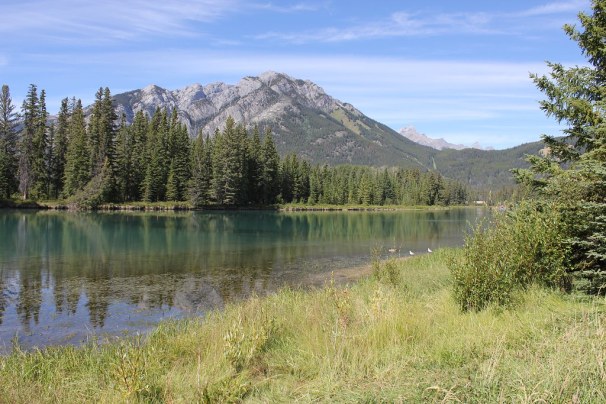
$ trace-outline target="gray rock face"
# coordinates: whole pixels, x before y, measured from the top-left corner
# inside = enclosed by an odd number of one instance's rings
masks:
[[[216,128],[221,128],[228,116],[232,116],[237,122],[242,122],[249,126],[276,122],[282,115],[300,112],[301,107],[320,111],[329,115],[337,109],[342,108],[358,116],[363,115],[350,105],[338,101],[326,94],[322,88],[310,81],[297,80],[284,74],[273,72],[266,72],[257,77],[245,77],[237,84],[214,83],[206,85],[194,84],[178,90],[167,90],[152,84],[142,89],[114,96],[118,114],[125,114],[130,123],[137,111],[142,110],[151,116],[158,107],[172,109],[177,108],[181,121],[186,125],[193,137],[199,132],[212,134]]]
[[[403,138],[391,129],[367,117],[350,104],[342,102],[330,96],[319,86],[308,80],[299,80],[284,74],[269,71],[255,77],[244,77],[236,84],[215,83],[204,85],[196,84],[177,90],[169,90],[153,85],[148,86],[142,89],[115,95],[114,99],[118,116],[124,114],[130,124],[138,111],[143,111],[151,117],[157,108],[177,109],[180,120],[186,125],[192,138],[200,133],[212,135],[217,128],[221,129],[230,115],[237,123],[242,123],[248,128],[258,125],[261,130],[271,127],[278,151],[282,154],[293,152],[312,162],[319,163],[340,164],[347,163],[377,165],[396,165],[423,168],[427,165],[426,151],[421,150],[422,159],[418,159],[418,145]]]

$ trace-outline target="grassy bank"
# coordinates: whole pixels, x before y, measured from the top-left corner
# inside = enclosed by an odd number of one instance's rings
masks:
[[[451,256],[461,252],[449,250],[401,261],[391,261],[373,266],[374,275],[347,288],[338,288],[328,283],[324,289],[310,292],[284,291],[264,299],[253,299],[211,314],[205,319],[164,323],[146,338],[81,348],[65,347],[25,353],[17,350],[11,356],[0,358],[0,402],[184,402],[225,402],[242,400],[256,402],[326,401],[335,402],[400,402],[453,401],[474,402],[606,402],[606,303],[604,299],[564,295],[543,289],[533,288],[517,296],[515,305],[509,310],[490,309],[479,313],[461,313],[452,298],[450,274],[446,265]]]
[[[106,211],[179,211],[202,210],[269,210],[292,211],[384,211],[407,210],[446,210],[463,206],[418,206],[396,205],[360,205],[350,204],[346,205],[318,204],[313,205],[296,203],[280,204],[261,206],[242,206],[220,205],[210,205],[202,207],[194,207],[191,203],[186,201],[178,202],[174,201],[156,202],[149,202],[139,201],[137,202],[111,203],[105,203],[98,206],[95,210]],[[69,209],[69,203],[64,200],[25,201],[17,200],[0,200],[0,208],[27,209],[41,209],[64,210]]]
[[[421,206],[395,205],[373,205],[351,204],[342,205],[324,204],[316,204],[312,205],[308,204],[292,203],[287,204],[282,204],[278,205],[279,210],[286,211],[385,211],[408,210],[434,211],[437,210],[446,210],[465,206],[458,206],[425,205]]]

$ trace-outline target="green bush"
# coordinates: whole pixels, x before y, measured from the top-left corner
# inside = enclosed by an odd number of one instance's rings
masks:
[[[483,223],[477,226],[474,231],[465,241],[464,254],[453,259],[450,264],[454,283],[454,295],[457,302],[463,310],[480,310],[491,304],[502,306],[511,304],[515,291],[536,283],[547,286],[568,289],[570,282],[567,272],[567,259],[569,252],[559,210],[555,204],[539,204],[535,202],[524,202],[513,210],[505,213],[496,213],[489,225]]]

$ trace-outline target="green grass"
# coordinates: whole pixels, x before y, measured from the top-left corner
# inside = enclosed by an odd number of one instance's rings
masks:
[[[0,402],[239,402],[453,402],[606,402],[606,300],[567,294],[532,287],[521,293],[509,309],[490,308],[481,312],[461,313],[451,294],[451,279],[447,264],[458,251],[444,250],[433,254],[373,265],[373,275],[348,287],[337,287],[329,281],[323,289],[309,292],[285,290],[266,298],[255,298],[210,314],[204,319],[163,323],[147,337],[79,348],[63,347],[25,353],[19,350],[0,360]]]
[[[415,206],[405,205],[374,205],[352,204],[337,205],[335,204],[324,204],[320,203],[316,204],[296,203],[286,203],[278,205],[279,210],[287,211],[296,210],[374,210],[378,211],[383,210],[389,211],[396,210],[421,210],[426,211],[445,210],[463,207],[469,207],[467,206],[444,206],[434,205],[430,206],[424,205]]]

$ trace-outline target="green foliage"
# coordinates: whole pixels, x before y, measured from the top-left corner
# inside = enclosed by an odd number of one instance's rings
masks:
[[[51,143],[52,152],[50,177],[50,198],[58,199],[62,193],[64,188],[64,176],[67,156],[69,129],[72,112],[75,106],[75,102],[70,106],[68,98],[64,98],[62,101],[55,128],[53,141]]]
[[[559,139],[552,136],[543,135],[546,146],[544,157],[534,156],[530,158],[531,170],[515,170],[518,180],[534,187],[536,198],[549,200],[558,205],[563,221],[562,236],[571,248],[570,269],[576,279],[582,281],[584,290],[606,293],[606,256],[604,248],[606,237],[606,118],[604,114],[606,87],[606,49],[603,44],[606,27],[606,0],[593,0],[592,5],[592,14],[579,13],[582,31],[571,25],[564,26],[565,33],[577,43],[588,60],[590,66],[578,66],[567,68],[558,63],[547,63],[551,70],[549,76],[532,75],[536,85],[547,97],[541,103],[541,109],[548,115],[569,126],[564,130],[565,136]]]
[[[69,125],[69,136],[66,154],[63,195],[67,197],[71,196],[83,189],[90,179],[90,174],[89,165],[90,157],[89,150],[87,146],[85,120],[82,105],[79,99],[74,107]]]
[[[454,298],[463,310],[480,310],[490,305],[504,306],[512,304],[516,292],[535,284],[568,290],[570,281],[567,271],[571,249],[562,236],[563,225],[558,205],[526,202],[517,207],[514,211],[498,214],[490,225],[484,223],[477,226],[472,234],[466,239],[463,256],[454,259],[451,263],[454,285]]]
[[[67,203],[70,208],[77,209],[96,209],[102,204],[110,199],[112,193],[115,189],[115,180],[113,176],[113,171],[110,165],[108,157],[106,158],[99,174],[93,177],[83,188],[67,199]]]
[[[170,165],[169,144],[169,126],[167,118],[167,111],[163,111],[157,109],[148,127],[146,151],[147,161],[145,176],[142,184],[143,192],[143,200],[150,202],[165,200],[166,192],[166,187]]]
[[[17,116],[8,85],[3,85],[0,95],[0,198],[7,199],[17,190],[18,183],[16,175],[18,166],[17,151]]]
[[[279,174],[280,159],[276,149],[271,130],[267,129],[265,133],[261,149],[261,179],[260,184],[262,199],[261,197],[261,202],[267,206],[276,202],[280,191]]]
[[[212,171],[212,144],[208,136],[205,141],[203,135],[199,133],[193,144],[192,151],[192,176],[190,188],[190,198],[193,206],[200,207],[211,203]]]
[[[380,282],[384,282],[393,286],[398,286],[401,282],[401,276],[399,267],[396,260],[393,258],[382,262],[379,258],[379,251],[373,251],[372,264],[372,274],[375,279]]]

